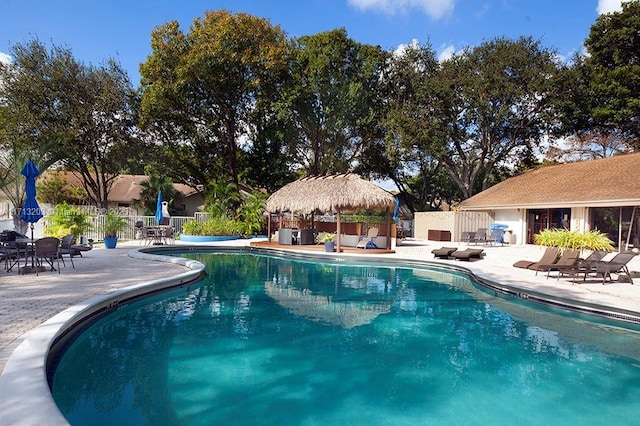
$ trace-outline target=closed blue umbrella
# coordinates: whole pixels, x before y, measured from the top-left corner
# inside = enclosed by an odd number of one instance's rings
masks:
[[[27,223],[31,223],[31,237],[33,240],[33,223],[39,221],[43,216],[36,198],[36,186],[35,179],[40,173],[35,164],[30,160],[28,160],[20,173],[25,176],[26,180],[25,181],[26,199],[20,214],[21,219]]]
[[[157,204],[155,216],[155,219],[158,224],[161,224],[163,220],[162,207],[162,202],[163,200],[162,193],[161,190],[158,194],[157,200]]]

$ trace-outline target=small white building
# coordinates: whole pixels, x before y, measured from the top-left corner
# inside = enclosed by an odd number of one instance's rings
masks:
[[[640,152],[601,159],[538,167],[506,180],[462,202],[460,208],[462,212],[484,212],[492,222],[506,225],[512,233],[511,242],[518,244],[533,243],[533,236],[544,229],[563,228],[583,232],[596,229],[607,234],[616,245],[623,248],[639,247],[640,203]],[[462,229],[470,232],[474,229]]]

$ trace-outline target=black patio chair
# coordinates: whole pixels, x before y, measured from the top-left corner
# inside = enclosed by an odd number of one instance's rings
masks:
[[[51,267],[51,271],[55,271],[54,261],[57,261],[57,270],[60,274],[60,269],[59,265],[61,256],[59,252],[60,244],[60,239],[53,237],[45,237],[34,242],[34,253],[33,255],[36,262],[36,274],[38,275],[40,267],[43,267],[45,263]]]

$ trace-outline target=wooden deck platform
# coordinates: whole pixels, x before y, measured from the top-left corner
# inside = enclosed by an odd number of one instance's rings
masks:
[[[256,247],[268,248],[286,250],[308,251],[313,252],[324,252],[324,244],[304,245],[284,245],[274,241],[270,242],[266,241],[258,241],[256,242],[251,242],[250,245]],[[360,248],[341,246],[341,253],[368,254],[391,254],[395,253],[395,250],[379,249],[362,249]]]

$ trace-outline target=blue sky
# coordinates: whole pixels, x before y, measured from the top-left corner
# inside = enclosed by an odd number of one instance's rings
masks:
[[[359,42],[379,45],[389,51],[414,40],[432,45],[436,52],[444,57],[467,46],[473,46],[498,36],[514,37],[531,36],[540,40],[544,46],[556,49],[562,57],[569,58],[575,53],[583,50],[583,43],[599,14],[621,9],[619,0],[182,0],[4,0],[0,6],[0,59],[6,61],[12,45],[36,38],[43,42],[69,47],[77,60],[97,66],[108,58],[116,58],[128,72],[135,87],[139,81],[138,67],[150,52],[150,35],[153,28],[175,19],[186,32],[194,18],[202,17],[207,10],[225,9],[234,12],[244,12],[266,18],[273,24],[278,25],[291,37],[314,34],[344,26],[351,38]]]

